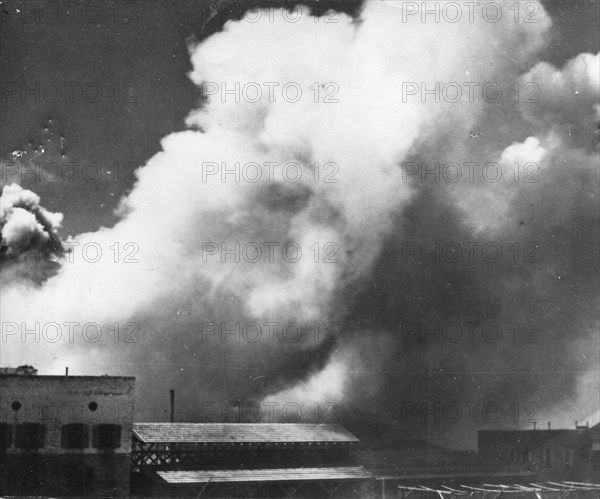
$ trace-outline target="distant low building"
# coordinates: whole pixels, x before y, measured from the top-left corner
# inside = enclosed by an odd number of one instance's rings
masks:
[[[129,497],[132,422],[135,412],[134,399],[135,377],[83,376],[39,376],[29,365],[14,369],[3,369],[0,373],[0,496]]]
[[[567,480],[598,483],[600,479],[600,423],[593,426],[577,426],[573,429],[502,431],[479,431],[478,436],[479,453],[484,463],[500,468],[535,474],[537,480]]]

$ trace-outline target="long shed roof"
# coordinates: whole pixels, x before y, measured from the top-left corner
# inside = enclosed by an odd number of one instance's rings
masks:
[[[258,482],[281,481],[299,481],[322,480],[332,481],[337,480],[360,480],[371,479],[373,475],[360,466],[350,467],[305,468],[263,469],[229,470],[174,471],[157,471],[158,475],[166,482],[170,484],[180,484],[232,482]]]
[[[358,442],[358,439],[339,424],[305,424],[285,423],[279,424],[269,423],[133,423],[133,433],[142,443],[287,443]]]

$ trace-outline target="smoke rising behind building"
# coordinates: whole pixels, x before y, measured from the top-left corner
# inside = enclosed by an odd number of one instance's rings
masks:
[[[193,420],[203,414],[205,404],[297,403],[310,418],[310,406],[335,404],[337,418],[371,433],[402,431],[457,445],[474,442],[473,425],[496,428],[528,425],[530,417],[566,424],[586,406],[591,414],[598,403],[598,54],[582,53],[558,68],[538,57],[552,35],[552,20],[540,3],[535,23],[515,22],[509,15],[491,24],[478,9],[473,22],[423,22],[389,2],[366,2],[355,16],[337,11],[334,24],[305,15],[293,24],[278,10],[264,11],[261,22],[231,21],[206,39],[189,41],[190,79],[197,88],[212,91],[186,117],[186,128],[163,137],[160,151],[135,171],[135,185],[120,199],[116,224],[66,238],[73,250],[61,258],[61,267],[42,277],[7,271],[2,286],[3,364],[31,363],[44,373],[61,372],[67,364],[79,374],[99,374],[118,364],[127,374],[140,374],[140,418],[163,414],[169,402],[153,395],[177,388],[180,420]],[[11,183],[3,188],[2,239],[7,248],[16,239],[46,253],[62,218],[40,207],[48,201]],[[249,163],[298,164],[299,181],[206,176],[207,164],[232,165]],[[273,261],[204,253],[209,242],[232,251],[237,244],[274,245]],[[334,177],[335,182],[314,181],[315,165],[336,164]],[[473,416],[443,417],[447,404],[475,407]],[[256,342],[248,324],[276,324],[273,342],[265,332]],[[43,341],[44,325],[61,324],[61,341]],[[252,81],[263,90],[255,103],[240,89]],[[208,322],[230,331],[228,336],[202,334]],[[503,91],[501,99],[481,91],[490,82]],[[27,269],[30,261],[3,261],[5,268]],[[104,328],[97,342],[86,327],[90,323]],[[296,260],[280,248],[301,247],[302,256]],[[498,418],[482,411],[486,403],[501,409]],[[427,403],[428,417],[409,413]],[[211,82],[235,92],[228,95],[206,85]],[[72,340],[64,323],[78,324]],[[425,84],[428,95],[405,83]],[[276,82],[273,100],[264,82]],[[292,81],[298,93],[280,93]]]

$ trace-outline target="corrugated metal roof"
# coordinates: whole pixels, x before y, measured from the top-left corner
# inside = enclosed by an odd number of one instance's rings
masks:
[[[358,467],[307,468],[263,469],[229,470],[174,471],[157,471],[158,475],[166,482],[170,484],[180,484],[232,482],[258,482],[275,481],[344,480],[351,479],[358,480],[371,479],[373,475],[360,466]]]
[[[145,443],[239,443],[249,442],[275,443],[296,442],[359,442],[354,436],[339,424],[293,424],[215,423],[133,423],[133,434],[141,441]]]

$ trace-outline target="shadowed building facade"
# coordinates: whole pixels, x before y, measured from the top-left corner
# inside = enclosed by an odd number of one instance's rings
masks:
[[[37,376],[34,370],[19,373],[4,369],[0,374],[0,496],[129,497],[132,424],[135,412],[134,397],[135,377],[89,376]]]

